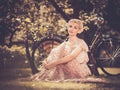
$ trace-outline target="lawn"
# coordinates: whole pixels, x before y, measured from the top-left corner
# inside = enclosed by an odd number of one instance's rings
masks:
[[[97,82],[88,82],[72,81],[62,81],[58,82],[54,81],[46,81],[48,82],[42,81],[31,81],[24,79],[24,80],[21,78],[25,78],[30,76],[31,74],[31,73],[30,69],[26,69],[22,68],[24,69],[6,69],[2,71],[1,70],[0,77],[0,90],[120,90],[120,77],[110,77],[103,75],[102,71],[100,77],[105,80],[107,81],[103,83]],[[112,70],[116,71],[115,69]],[[119,71],[118,69],[117,71]]]

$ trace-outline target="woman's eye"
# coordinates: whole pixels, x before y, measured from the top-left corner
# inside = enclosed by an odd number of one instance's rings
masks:
[[[72,26],[73,25],[69,25],[70,29]]]
[[[69,28],[79,29],[75,26],[71,25],[70,26],[69,24]]]
[[[77,29],[77,27],[74,27],[74,29]]]

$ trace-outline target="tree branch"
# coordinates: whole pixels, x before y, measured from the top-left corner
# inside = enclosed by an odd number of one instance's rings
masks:
[[[55,8],[57,12],[58,11],[60,13],[63,18],[67,21],[70,19],[70,16],[65,14],[65,12],[63,12],[63,11],[57,4],[54,0],[49,0]]]

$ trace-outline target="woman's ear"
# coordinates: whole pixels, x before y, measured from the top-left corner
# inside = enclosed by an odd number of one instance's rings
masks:
[[[82,32],[79,30],[78,33],[79,34]]]
[[[79,34],[84,30],[81,29],[79,29],[78,34]]]

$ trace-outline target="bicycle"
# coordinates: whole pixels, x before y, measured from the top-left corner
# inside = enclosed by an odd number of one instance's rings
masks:
[[[119,42],[110,36],[111,35],[104,34],[100,28],[98,28],[95,33],[93,37],[92,38],[91,44],[89,45],[88,45],[90,49],[89,54],[90,52],[90,56],[91,54],[93,59],[94,58],[98,68],[99,66],[103,72],[107,75],[111,76],[112,75],[116,75],[114,76],[120,75],[120,73],[116,73],[114,74],[110,71],[107,69],[105,68],[110,67],[115,67],[117,61],[118,62],[119,62],[120,56],[120,42]],[[32,58],[35,62],[37,67],[39,68],[41,65],[43,60],[47,57],[51,50],[51,49],[55,47],[61,43],[65,40],[67,36],[62,37],[58,35],[57,36],[52,34],[49,34],[49,36],[43,38],[39,41],[36,42],[33,47]]]
[[[112,37],[108,34],[104,34],[101,29],[98,29],[95,33],[92,40],[90,46],[89,44],[90,51],[89,53],[94,56],[91,57],[95,59],[95,63],[97,64],[97,67],[101,67],[100,68],[106,75],[113,76],[119,76],[120,74],[120,73],[112,73],[112,71],[108,70],[108,68],[119,67],[120,67],[120,66],[119,62],[120,64],[119,58],[120,60],[120,44],[119,40],[116,39]]]

